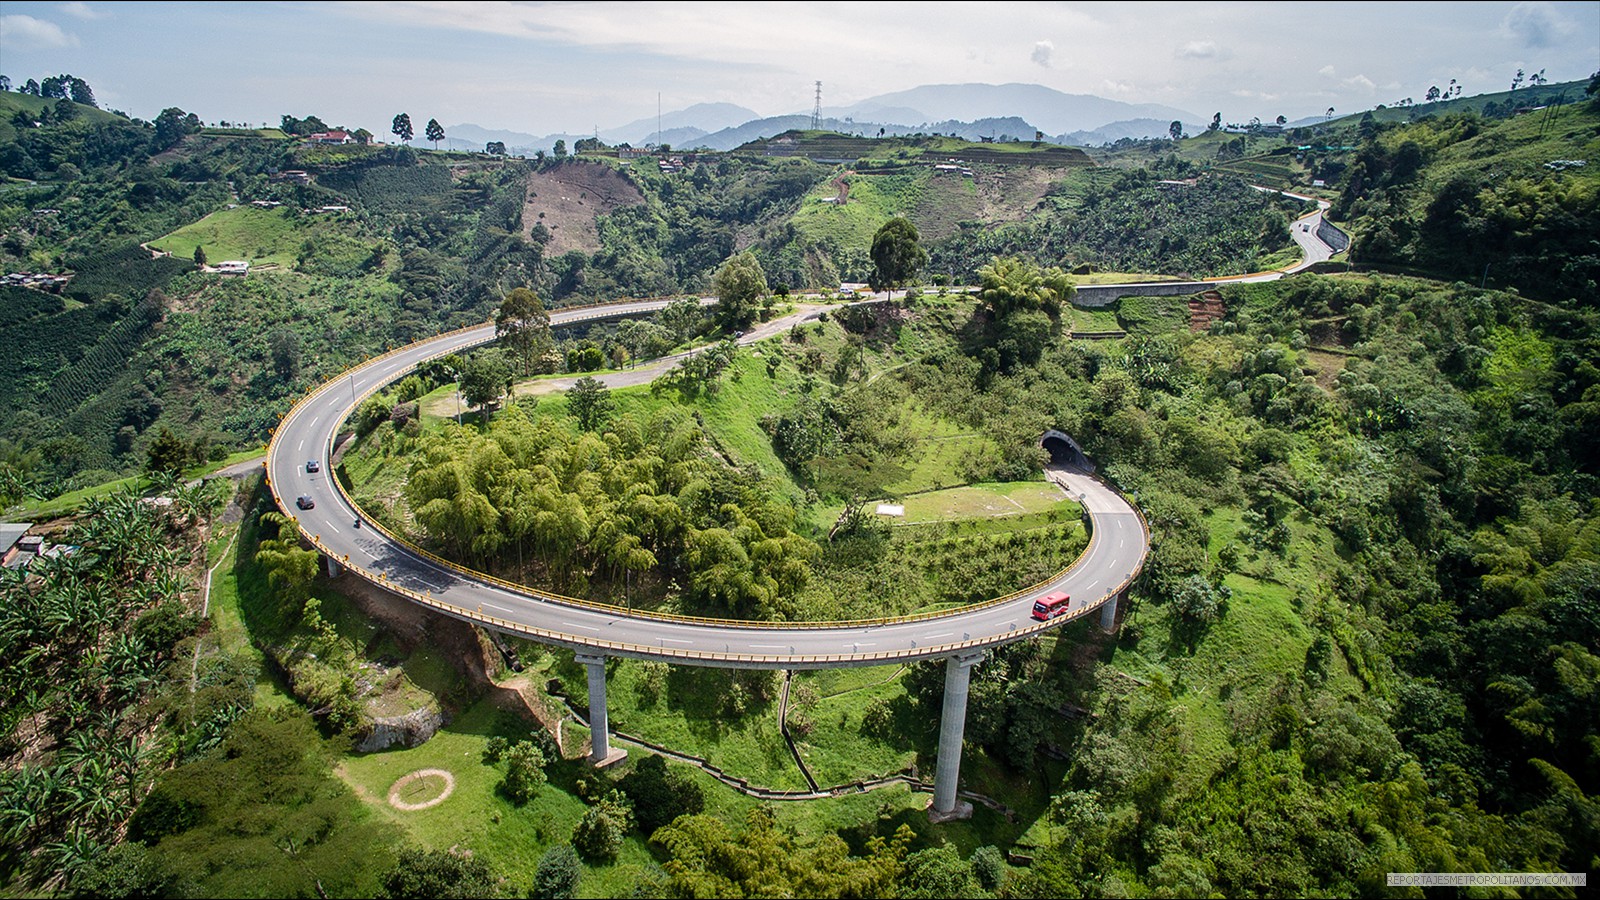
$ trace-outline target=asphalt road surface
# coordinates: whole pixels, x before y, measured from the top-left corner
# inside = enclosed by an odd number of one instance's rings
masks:
[[[1007,599],[929,616],[862,622],[777,625],[662,616],[560,598],[535,589],[506,585],[426,557],[367,522],[334,483],[329,464],[331,445],[342,421],[367,394],[401,377],[426,360],[490,342],[495,334],[492,324],[439,336],[368,361],[328,382],[295,406],[275,431],[266,462],[270,484],[279,504],[323,553],[370,581],[454,616],[544,642],[585,651],[690,664],[752,668],[798,669],[877,664],[944,656],[1015,641],[1085,615],[1114,598],[1139,571],[1148,551],[1148,534],[1141,518],[1125,499],[1092,476],[1052,467],[1046,475],[1086,508],[1093,527],[1089,547],[1071,567],[1051,582]],[[551,326],[654,312],[667,304],[663,301],[639,301],[552,312]],[[1037,597],[1062,589],[1071,595],[1070,613],[1047,623],[1033,620],[1030,610]],[[741,340],[747,343],[788,328],[793,316],[748,333]],[[314,509],[299,510],[294,501],[302,495],[314,499]],[[321,472],[307,473],[308,460],[319,460]],[[639,377],[665,370],[652,367],[638,369]]]

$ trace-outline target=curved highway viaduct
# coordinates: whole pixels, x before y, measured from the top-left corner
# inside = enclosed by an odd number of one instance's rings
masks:
[[[365,519],[329,469],[332,445],[345,419],[364,399],[431,359],[493,341],[494,326],[485,324],[425,340],[372,359],[323,384],[293,407],[274,432],[266,462],[269,484],[279,506],[295,518],[301,532],[328,559],[331,572],[344,567],[387,590],[474,624],[575,651],[588,672],[593,761],[603,765],[623,756],[609,746],[605,693],[605,659],[618,656],[693,665],[787,670],[876,665],[934,658],[946,659],[946,682],[931,816],[960,816],[971,810],[956,799],[969,673],[992,647],[1026,638],[1098,611],[1101,628],[1114,628],[1117,600],[1142,567],[1148,548],[1148,531],[1140,514],[1120,495],[1090,476],[1055,466],[1046,475],[1085,507],[1092,539],[1080,558],[1048,581],[995,600],[942,613],[855,622],[767,623],[659,615],[574,599],[492,578],[432,555]],[[556,311],[550,316],[553,327],[652,313],[667,305],[661,301],[639,301]],[[1045,623],[1031,618],[1034,600],[1057,590],[1071,594],[1069,612]],[[298,510],[295,500],[304,495],[316,501],[312,510]],[[307,473],[306,461],[323,461],[322,472]],[[747,342],[764,336],[760,330],[742,338]]]

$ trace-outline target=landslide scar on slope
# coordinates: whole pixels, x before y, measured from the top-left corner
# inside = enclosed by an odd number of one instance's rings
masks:
[[[529,178],[523,213],[523,234],[529,237],[535,225],[543,225],[550,233],[550,240],[544,252],[545,258],[552,259],[574,249],[591,254],[601,249],[596,223],[597,217],[624,207],[642,203],[644,199],[640,191],[617,168],[601,163],[569,162],[532,174]]]

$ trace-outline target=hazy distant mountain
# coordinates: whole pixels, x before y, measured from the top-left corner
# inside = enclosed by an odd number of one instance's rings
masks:
[[[686,126],[677,128],[669,128],[658,134],[653,132],[640,142],[630,142],[633,146],[642,147],[654,144],[663,144],[679,148],[699,147],[700,139],[710,132],[691,126]]]
[[[913,125],[830,118],[821,120],[821,129],[866,137],[878,137],[881,130],[886,138],[918,133],[952,135],[968,140],[1012,138],[1031,141],[1037,131],[1029,122],[1015,117],[979,119],[975,121],[946,121]],[[810,129],[811,116],[798,114],[760,119],[707,135],[688,143],[672,143],[678,149],[695,149],[730,150],[756,139],[771,137],[786,131]]]
[[[853,120],[858,119],[883,123],[893,123],[908,126],[914,126],[929,123],[931,117],[919,110],[904,106],[890,106],[865,102],[851,107],[823,108],[824,115],[843,120]]]
[[[924,133],[952,134],[971,140],[1008,137],[1031,141],[1036,131],[1061,136],[1061,142],[1093,146],[1126,137],[1161,136],[1174,118],[1185,121],[1192,134],[1203,127],[1203,118],[1177,109],[1153,104],[1131,104],[1090,95],[1076,95],[1033,84],[925,85],[905,91],[872,97],[847,107],[828,107],[822,128],[866,136]],[[802,113],[764,118],[734,103],[702,103],[660,115],[661,134],[657,135],[658,118],[651,116],[598,132],[601,140],[610,145],[667,143],[676,148],[728,150],[755,139],[811,126],[811,116]],[[531,155],[538,150],[549,152],[558,138],[570,146],[589,133],[539,135],[486,128],[468,123],[446,127],[448,148],[480,151],[488,141],[503,141],[512,154]]]
[[[760,118],[758,113],[732,103],[700,103],[681,110],[665,112],[660,118],[661,139],[676,146],[701,135],[733,127]],[[657,136],[658,120],[654,115],[620,126],[600,131],[600,138],[608,144],[629,143],[635,146],[662,142]],[[696,130],[700,134],[685,136],[689,130]]]
[[[1109,123],[1139,118],[1163,119],[1168,124],[1175,118],[1187,122],[1202,121],[1199,116],[1182,110],[1155,104],[1132,104],[1091,95],[1067,94],[1041,85],[1012,83],[1001,85],[976,84],[928,85],[869,98],[840,111],[841,116],[883,118],[877,111],[892,108],[916,113],[919,122],[936,119],[969,121],[982,118],[1014,116],[1022,118],[1049,134],[1060,134],[1098,129]]]
[[[543,139],[534,135],[514,131],[490,129],[469,123],[445,127],[446,143],[454,150],[483,150],[486,143],[493,141],[503,141],[509,148],[513,146],[537,146]]]
[[[1057,136],[1054,140],[1058,143],[1076,146],[1096,147],[1126,138],[1165,138],[1170,136],[1170,119],[1140,118],[1106,124],[1096,129],[1077,131]],[[1184,130],[1191,134],[1201,132],[1205,127],[1185,123]]]

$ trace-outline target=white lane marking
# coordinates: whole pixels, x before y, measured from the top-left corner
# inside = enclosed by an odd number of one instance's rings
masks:
[[[668,642],[688,645],[692,643],[691,641],[685,640],[666,638],[659,638],[663,643]]]
[[[1119,540],[1119,549],[1121,549],[1125,548],[1125,539],[1121,540]]]
[[[599,627],[578,624],[569,622],[562,622],[561,624],[568,627],[579,628],[587,630],[598,631]]]
[[[758,649],[786,649],[791,645],[760,645],[752,644],[751,647]]]
[[[513,612],[512,609],[490,603],[483,603],[481,606],[506,612]]]
[[[948,632],[944,633],[936,634],[926,636],[930,639],[952,636],[955,632]]]
[[[866,647],[877,646],[876,642],[856,642],[853,646],[860,647]]]
[[[303,452],[304,447],[306,442],[302,439],[299,443],[297,448],[297,452]]]

